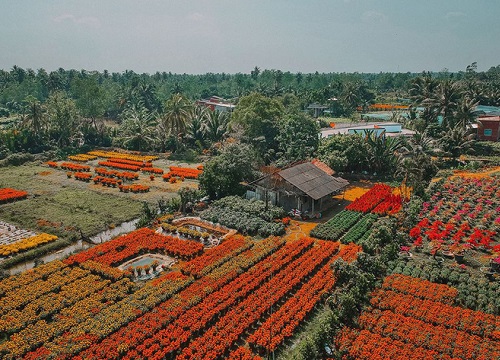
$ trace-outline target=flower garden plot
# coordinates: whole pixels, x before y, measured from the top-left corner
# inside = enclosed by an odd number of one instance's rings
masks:
[[[384,199],[392,194],[392,190],[390,186],[383,184],[378,183],[373,186],[369,191],[354,201],[346,207],[346,210],[355,211],[365,213],[372,211],[375,207],[381,203]]]
[[[198,176],[204,171],[200,170],[191,168],[187,168],[170,166],[170,171],[167,173],[163,175],[163,177],[164,181],[168,181],[170,178],[177,177],[189,179],[198,179]]]
[[[274,351],[284,340],[293,336],[295,330],[324,295],[331,291],[335,285],[335,281],[331,274],[331,266],[336,259],[341,258],[347,261],[351,261],[355,259],[359,250],[356,246],[345,247],[334,257],[315,275],[292,297],[276,312],[271,315],[259,328],[259,329],[248,338],[248,342],[252,348],[260,349],[262,353]]]
[[[151,162],[158,159],[158,156],[148,155],[142,155],[139,153],[129,153],[110,151],[105,151],[98,150],[94,151],[91,151],[87,154],[99,157],[106,158],[122,159],[140,162]]]
[[[231,318],[250,329],[244,310],[261,303],[252,315],[252,324],[258,319],[266,320],[266,309],[272,302],[277,310],[290,299],[286,296],[296,292],[308,300],[308,307],[319,300],[332,283],[329,265],[339,255],[350,261],[355,257],[360,248],[351,246],[345,247],[338,253],[339,243],[316,241],[308,237],[287,243],[283,238],[271,237],[258,242],[240,236],[230,237],[218,247],[206,251],[207,255],[197,265],[198,279],[174,271],[137,287],[120,271],[108,266],[134,252],[129,247],[129,243],[155,243],[156,235],[150,230],[142,229],[89,250],[71,257],[65,263],[59,262],[45,265],[19,277],[23,289],[18,298],[13,297],[21,289],[9,278],[0,282],[3,316],[0,320],[0,327],[10,334],[0,346],[0,357],[7,359],[64,358],[132,359],[141,357],[170,356],[186,357],[187,353],[180,355],[183,347],[207,337],[203,332],[214,335],[210,342],[221,343],[214,333],[214,326],[224,325],[233,340],[241,337],[232,328]],[[253,359],[259,358],[247,347],[236,350],[231,346],[223,345],[216,353]],[[214,254],[217,248],[224,250],[225,243],[228,248],[219,255]],[[168,237],[156,234],[161,241]]]
[[[165,253],[172,256],[177,256],[184,259],[189,259],[201,253],[203,249],[203,245],[195,241],[183,240],[175,237],[159,235],[152,230],[144,228],[135,231],[94,247],[86,251],[72,256],[64,261],[68,264],[81,263],[88,260],[91,260],[105,264],[114,266],[122,262],[129,260],[146,251],[154,252],[156,251]]]
[[[419,217],[419,223],[411,229],[409,234],[413,241],[413,245],[417,247],[426,246],[434,251],[443,250],[459,253],[465,250],[473,250],[479,248],[487,252],[493,258],[500,254],[498,230],[500,223],[500,178],[484,178],[480,179],[468,178],[454,178],[440,183],[436,183],[434,191],[429,202],[424,202]]]
[[[0,188],[0,205],[3,204],[11,202],[20,200],[25,199],[27,198],[28,194],[26,191],[22,191],[10,188]]]
[[[335,241],[341,238],[343,234],[361,219],[363,215],[362,213],[354,211],[343,210],[327,222],[322,224],[318,224],[311,232],[311,236],[322,239]]]
[[[371,303],[372,307],[364,311],[359,318],[359,329],[344,328],[336,340],[337,347],[351,356],[363,359],[374,358],[367,355],[370,353],[377,354],[378,358],[386,359],[403,356],[414,351],[430,358],[447,359],[496,359],[500,357],[500,317],[451,305],[450,304],[457,292],[453,288],[406,276],[398,275],[389,277],[380,289],[376,289],[372,294]],[[401,355],[397,355],[396,347],[401,349]],[[385,349],[376,349],[381,346]],[[429,290],[426,294],[424,288]]]
[[[270,238],[257,244],[250,249],[233,258],[206,276],[197,280],[167,301],[159,305],[151,312],[145,314],[105,339],[101,343],[95,344],[81,354],[82,358],[118,358],[120,351],[122,355],[126,353],[129,358],[134,358],[136,352],[135,348],[151,337],[168,324],[175,321],[190,308],[196,306],[207,296],[217,291],[230,281],[235,279],[242,270],[250,268],[260,262],[284,244],[274,238]],[[283,249],[278,252],[290,256],[289,249]],[[127,343],[127,348],[119,348],[122,343]],[[277,252],[273,259],[278,256]]]

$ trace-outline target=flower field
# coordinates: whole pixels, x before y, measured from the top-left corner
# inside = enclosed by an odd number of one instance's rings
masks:
[[[57,261],[46,264],[17,276],[0,281],[0,330],[8,336],[0,346],[0,357],[7,359],[73,358],[78,359],[133,359],[142,358],[217,359],[223,357],[234,359],[257,359],[269,349],[275,350],[288,338],[335,284],[330,265],[336,258],[354,261],[360,248],[352,244],[343,246],[335,242],[327,242],[305,237],[288,243],[279,236],[257,241],[237,235],[228,238],[219,246],[203,251],[198,243],[160,235],[148,229],[141,229],[72,256],[63,262]],[[173,271],[138,286],[114,266],[143,252],[164,252],[173,256],[192,260],[178,264],[180,271]],[[275,312],[269,316],[271,306]]]
[[[375,184],[370,190],[364,193],[350,204],[342,211],[325,223],[320,224],[312,230],[311,235],[321,239],[339,241],[346,243],[352,242],[357,243],[365,236],[369,235],[369,229],[379,216],[392,215],[398,213],[402,208],[403,198],[399,195],[393,195],[394,189],[385,184]]]
[[[0,188],[0,204],[2,204],[19,200],[27,198],[28,194],[27,192],[14,189],[10,188]]]
[[[372,293],[371,306],[360,315],[358,328],[344,328],[336,339],[336,347],[351,357],[358,359],[402,359],[415,358],[416,353],[421,359],[500,359],[500,317],[459,307],[453,304],[457,294],[456,289],[441,284],[437,284],[403,275],[391,275],[385,279],[382,287]]]
[[[474,249],[481,249],[489,253],[493,256],[500,254],[499,240],[500,212],[500,179],[490,177],[478,179],[457,177],[441,183],[437,183],[429,202],[423,202],[418,224],[410,230],[410,236],[413,241],[413,245],[417,247],[426,246],[436,251],[445,250],[455,253],[460,253],[465,250]]]

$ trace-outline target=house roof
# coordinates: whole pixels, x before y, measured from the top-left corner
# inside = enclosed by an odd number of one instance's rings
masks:
[[[331,176],[310,162],[306,162],[282,170],[278,173],[284,180],[300,190],[315,200],[319,199],[342,189],[349,184],[347,180],[337,177]]]
[[[326,164],[318,159],[314,159],[310,162],[314,165],[329,175],[333,175],[335,173],[333,169],[332,169]]]

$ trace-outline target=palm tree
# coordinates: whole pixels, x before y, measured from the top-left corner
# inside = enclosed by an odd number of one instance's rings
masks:
[[[195,106],[190,117],[191,119],[187,126],[186,131],[186,137],[191,143],[199,146],[203,146],[205,139],[204,125],[208,116],[208,112],[210,112],[207,107],[203,106]]]
[[[423,76],[415,78],[412,82],[409,92],[411,98],[415,106],[421,105],[425,100],[431,98],[434,93],[438,83],[428,74],[424,74]]]
[[[435,110],[439,115],[442,115],[443,119],[443,126],[446,127],[449,123],[453,123],[453,114],[457,107],[460,96],[458,83],[448,79],[443,81],[437,86],[436,91],[423,101],[423,104],[428,107]]]
[[[133,148],[141,151],[151,147],[155,140],[154,135],[155,115],[147,110],[144,106],[132,106],[132,107],[124,111],[124,121],[121,129],[124,146]]]
[[[25,100],[26,105],[24,114],[25,118],[23,122],[23,127],[29,128],[33,133],[34,137],[37,139],[43,136],[44,129],[46,126],[45,109],[38,99],[37,99],[32,96],[28,96]]]
[[[193,107],[186,98],[179,94],[175,94],[166,102],[163,114],[162,119],[165,123],[171,134],[181,135],[181,134],[185,133],[187,125],[191,117]]]
[[[470,99],[466,97],[459,102],[454,118],[457,125],[461,125],[465,131],[469,125],[475,122],[476,116],[475,109],[479,102],[472,98]]]
[[[457,124],[453,127],[449,128],[443,132],[443,136],[440,140],[440,144],[443,151],[451,156],[455,160],[463,154],[468,150],[472,148],[473,142],[474,144],[473,134],[468,134],[466,128],[465,130],[461,124]]]
[[[367,131],[366,140],[369,147],[370,155],[369,153],[370,163],[373,170],[378,173],[386,173],[389,171],[394,170],[397,162],[397,154],[402,149],[404,144],[400,138],[385,137],[384,135],[378,135],[373,131]]]
[[[229,125],[230,117],[228,112],[222,112],[215,110],[217,111],[209,111],[205,120],[203,128],[205,134],[208,139],[213,143],[221,141],[227,134],[229,129]]]

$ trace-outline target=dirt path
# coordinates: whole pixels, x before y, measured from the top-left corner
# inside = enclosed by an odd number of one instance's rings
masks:
[[[285,237],[286,241],[293,241],[297,240],[301,238],[310,236],[310,231],[319,223],[313,222],[306,222],[302,221],[292,220],[287,230]]]

